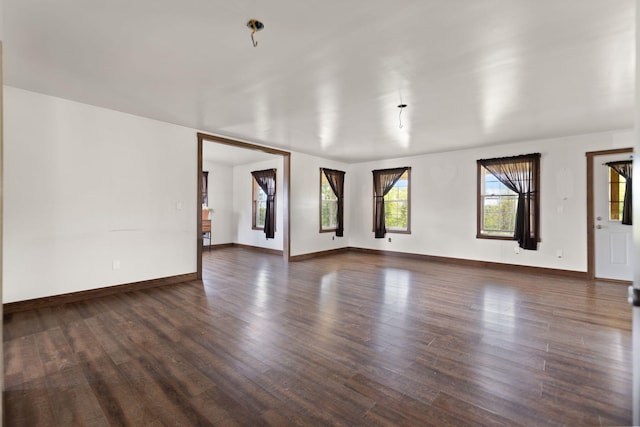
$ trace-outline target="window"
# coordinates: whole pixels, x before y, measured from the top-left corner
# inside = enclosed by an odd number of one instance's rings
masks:
[[[337,226],[337,218],[338,198],[331,186],[323,169],[320,169],[320,232],[328,232],[335,231]]]
[[[266,169],[268,170],[255,171],[251,172],[253,178],[252,205],[252,229],[263,229],[266,239],[274,239],[276,228],[276,179],[277,173],[276,169]]]
[[[479,171],[481,186],[480,191],[481,207],[480,211],[481,233],[484,236],[489,236],[506,237],[513,240],[515,228],[515,220],[518,194],[507,187],[485,168],[481,167]]]
[[[344,234],[344,216],[343,212],[344,196],[344,182],[345,172],[331,169],[320,168],[320,232],[335,231],[336,237],[342,237]]]
[[[253,181],[253,203],[252,228],[258,230],[264,229],[266,215],[266,211],[267,195],[258,184],[254,178]]]
[[[375,238],[383,238],[386,232],[403,233],[410,233],[410,167],[404,167],[402,168],[376,170],[372,171],[373,175],[374,201],[373,217]]]
[[[409,177],[410,173],[408,168],[401,176],[388,193],[384,196],[385,206],[384,204],[385,214],[385,225],[388,232],[409,232]]]
[[[623,213],[626,185],[626,179],[613,169],[609,167],[609,220],[614,221],[622,221]]]
[[[536,250],[539,239],[539,183],[540,153],[524,155],[511,157],[477,160],[478,171],[477,218],[477,237],[510,240],[517,240],[521,248],[525,249]]]
[[[609,219],[613,221],[619,221],[623,224],[628,225],[632,225],[633,210],[632,201],[632,185],[633,165],[630,159],[625,161],[618,161],[606,163],[610,167],[609,177]]]
[[[208,205],[208,177],[209,173],[208,171],[204,171],[202,172],[201,181],[202,181],[201,188],[202,193],[201,196],[201,203],[203,207],[207,207]]]

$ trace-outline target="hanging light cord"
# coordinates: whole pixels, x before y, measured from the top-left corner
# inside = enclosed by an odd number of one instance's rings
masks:
[[[252,19],[247,22],[246,26],[251,29],[252,29],[251,36],[253,47],[257,47],[258,43],[254,38],[254,34],[264,28],[264,24],[258,20],[254,19]]]
[[[251,34],[251,38],[253,46],[253,47],[257,47],[258,43],[258,42],[254,40],[254,35],[257,31],[256,23],[253,19],[251,23],[253,30]]]
[[[403,127],[402,119],[401,115],[404,108],[408,106],[405,104],[399,104],[398,107],[400,109],[399,114],[399,128],[402,129]]]

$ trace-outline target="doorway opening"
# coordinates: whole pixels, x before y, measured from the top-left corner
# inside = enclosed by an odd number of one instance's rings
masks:
[[[630,256],[629,241],[632,237],[632,230],[629,225],[619,225],[619,218],[611,215],[612,209],[612,198],[607,184],[611,184],[608,167],[602,163],[629,157],[633,152],[632,148],[616,149],[590,152],[586,152],[587,164],[587,262],[587,276],[588,280],[600,279],[629,284],[632,276],[627,277],[627,268],[630,272]]]
[[[289,262],[290,254],[290,225],[289,221],[290,211],[289,197],[290,191],[290,152],[285,151],[262,146],[213,135],[202,133],[197,133],[198,154],[197,181],[198,185],[197,228],[197,276],[198,280],[202,280],[202,267],[203,233],[201,232],[203,224],[202,214],[201,197],[203,190],[203,182],[201,178],[203,170],[203,142],[210,142],[248,150],[260,151],[264,153],[282,156],[283,171],[282,178],[282,204],[283,222],[282,231],[283,249],[282,251],[284,260]]]

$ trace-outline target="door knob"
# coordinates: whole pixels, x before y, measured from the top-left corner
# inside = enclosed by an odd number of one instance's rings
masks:
[[[602,225],[596,225],[596,229],[602,229]]]
[[[599,215],[596,219],[599,221],[603,220],[602,219],[601,215],[600,217]]]

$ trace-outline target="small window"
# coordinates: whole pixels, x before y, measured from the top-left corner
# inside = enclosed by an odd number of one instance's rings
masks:
[[[609,221],[622,221],[626,188],[626,179],[613,169],[609,167]]]
[[[253,189],[252,193],[253,203],[252,228],[258,230],[264,229],[265,223],[266,211],[267,195],[258,184],[255,179],[252,179],[253,185]]]
[[[336,230],[337,226],[337,218],[338,198],[331,187],[323,169],[320,169],[320,232],[331,232]]]
[[[407,168],[389,191],[384,197],[384,215],[386,232],[395,233],[410,233],[410,168]]]
[[[480,167],[479,173],[480,187],[480,235],[487,236],[513,238],[515,230],[515,222],[518,194],[508,188],[484,167]]]
[[[209,173],[208,171],[204,171],[202,172],[201,181],[202,181],[201,186],[201,192],[202,190],[201,199],[201,203],[203,207],[208,207],[208,177]]]
[[[619,221],[625,225],[633,225],[632,186],[633,164],[632,160],[607,162],[606,164],[610,169],[609,176],[609,221]]]

